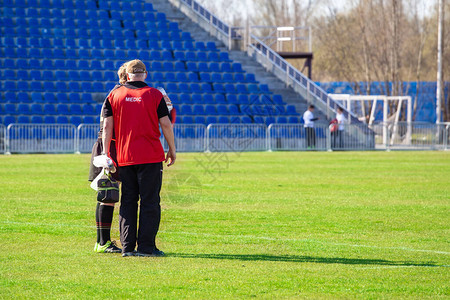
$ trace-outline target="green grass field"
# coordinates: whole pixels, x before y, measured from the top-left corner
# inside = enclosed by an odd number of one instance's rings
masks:
[[[342,152],[338,153],[268,152],[264,153],[179,154],[176,166],[165,170],[162,197],[163,216],[157,246],[168,254],[166,258],[123,258],[117,254],[97,254],[92,251],[95,241],[95,192],[89,188],[87,180],[89,155],[24,155],[0,156],[0,298],[95,298],[102,299],[125,298],[165,299],[182,298],[210,299],[225,298],[450,298],[450,280],[450,152]],[[119,239],[117,209],[114,216],[113,238]]]

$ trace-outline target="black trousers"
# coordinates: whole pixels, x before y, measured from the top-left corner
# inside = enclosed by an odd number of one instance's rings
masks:
[[[343,139],[344,130],[338,130],[336,131],[331,133],[332,148],[335,149],[340,149],[344,148]]]
[[[316,141],[316,136],[314,128],[309,127],[305,127],[306,135],[307,148],[311,147],[315,147]]]
[[[160,198],[160,193],[162,181],[162,173],[163,167],[162,163],[158,163],[144,164],[120,167],[120,171],[122,182],[122,192],[119,216],[120,228],[120,238],[123,248],[122,252],[130,252],[134,250],[137,242],[138,252],[151,253],[156,246],[155,240],[159,227],[161,217]],[[140,195],[139,229],[137,225],[138,221],[138,205]]]

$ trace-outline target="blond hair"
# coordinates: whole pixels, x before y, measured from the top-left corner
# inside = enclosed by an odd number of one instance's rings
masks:
[[[119,79],[119,83],[121,84],[125,84],[127,81],[127,74],[126,70],[127,64],[129,62],[126,62],[122,64],[118,70],[117,74],[118,74]]]

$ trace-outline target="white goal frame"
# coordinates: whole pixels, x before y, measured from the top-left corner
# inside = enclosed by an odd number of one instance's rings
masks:
[[[407,128],[405,141],[408,145],[411,143],[412,125],[412,98],[409,96],[396,96],[374,95],[361,95],[339,94],[328,94],[331,98],[339,102],[345,102],[344,106],[348,112],[354,115],[356,118],[360,117],[351,110],[351,102],[362,101],[360,102],[367,101],[372,102],[372,106],[368,123],[366,119],[365,112],[362,112],[362,121],[372,128],[375,119],[376,107],[380,101],[383,105],[383,127],[383,142],[387,145],[389,140],[388,127],[385,125],[393,125],[391,139],[391,143],[396,139],[399,134],[399,128],[398,124],[404,101],[407,103],[406,114],[407,120]],[[392,102],[397,100],[397,110],[390,116],[388,116],[388,112],[389,102]],[[391,120],[392,116],[394,116],[394,120]],[[347,118],[349,123],[351,118]]]

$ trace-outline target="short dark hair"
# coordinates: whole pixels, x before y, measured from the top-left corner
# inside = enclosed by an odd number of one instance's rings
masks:
[[[307,108],[311,109],[315,109],[315,106],[313,105],[309,105],[309,107]]]
[[[338,105],[337,110],[338,110],[343,112],[343,108],[339,106]]]

